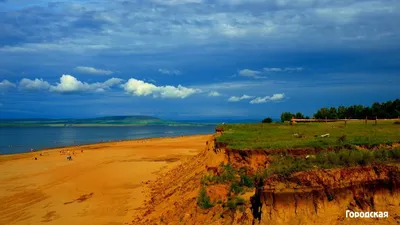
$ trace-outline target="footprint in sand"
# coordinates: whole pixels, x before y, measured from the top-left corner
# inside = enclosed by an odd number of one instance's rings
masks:
[[[59,218],[60,218],[60,215],[55,213],[57,212],[55,211],[50,211],[48,212],[43,216],[42,217],[43,220],[40,222],[50,222]]]

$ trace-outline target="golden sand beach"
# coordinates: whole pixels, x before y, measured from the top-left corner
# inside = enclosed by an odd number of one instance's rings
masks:
[[[29,153],[0,156],[0,225],[54,224],[61,225],[67,224],[81,225],[117,225],[131,222],[135,213],[143,204],[147,196],[144,184],[150,180],[155,179],[158,173],[168,170],[180,164],[182,160],[192,156],[203,150],[210,135],[191,136],[168,138],[159,138],[131,141],[104,143],[47,150]],[[72,161],[68,161],[65,155],[60,155],[60,150],[75,152]]]

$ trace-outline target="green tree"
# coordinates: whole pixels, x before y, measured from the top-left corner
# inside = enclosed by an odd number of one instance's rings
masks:
[[[330,113],[328,108],[322,108],[318,110],[317,113],[314,114],[314,118],[319,119],[324,119],[328,117],[329,117],[329,115]]]
[[[336,109],[335,107],[331,107],[329,110],[329,115],[327,117],[330,119],[336,119],[338,118],[338,114]]]
[[[364,111],[364,106],[360,105],[356,105],[354,108],[355,110],[354,115],[355,113],[354,118],[358,119],[362,119],[365,118]]]
[[[305,118],[303,114],[300,112],[298,112],[293,116],[297,119],[304,119]]]
[[[282,116],[280,117],[282,122],[289,121],[293,118],[291,117],[294,116],[292,113],[288,112],[284,112],[280,115]]]
[[[339,119],[343,119],[347,116],[345,115],[346,113],[347,108],[344,106],[339,106],[337,112],[338,117]]]
[[[372,116],[376,117],[377,116],[379,117],[380,116],[379,113],[380,115],[381,106],[379,102],[374,102],[372,105]]]
[[[371,107],[367,106],[369,107],[365,107],[363,110],[363,113],[364,117],[372,118],[373,117],[372,112],[372,111]]]
[[[339,106],[337,110],[333,107],[327,108],[321,108],[314,114],[314,118],[322,119],[329,118],[333,119],[337,118],[344,119],[342,118],[357,119],[364,119],[365,117],[372,118],[376,116],[379,118],[396,118],[400,116],[400,99],[395,99],[397,100],[378,103],[380,102],[375,102],[370,106],[356,105],[352,105],[347,107],[343,106]]]

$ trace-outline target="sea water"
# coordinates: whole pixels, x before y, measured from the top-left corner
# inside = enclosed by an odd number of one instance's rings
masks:
[[[148,125],[144,126],[118,126],[96,127],[0,127],[0,154],[10,154],[28,152],[32,150],[37,150],[49,148],[96,143],[103,142],[149,138],[158,137],[168,137],[199,134],[212,134],[215,130],[215,125],[193,125],[178,126],[156,125]]]

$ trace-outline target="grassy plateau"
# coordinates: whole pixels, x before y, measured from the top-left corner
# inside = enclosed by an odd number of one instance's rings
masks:
[[[400,143],[400,124],[395,124],[395,120],[378,121],[376,125],[374,121],[370,121],[366,124],[361,121],[347,121],[346,126],[343,121],[339,122],[317,123],[298,123],[294,125],[289,125],[288,123],[254,124],[240,124],[218,125],[224,130],[223,135],[217,137],[217,142],[226,143],[228,148],[240,150],[269,149],[288,149],[312,147],[313,148],[324,148],[348,145],[374,146],[382,144]],[[320,137],[325,134],[329,134],[329,137]]]

